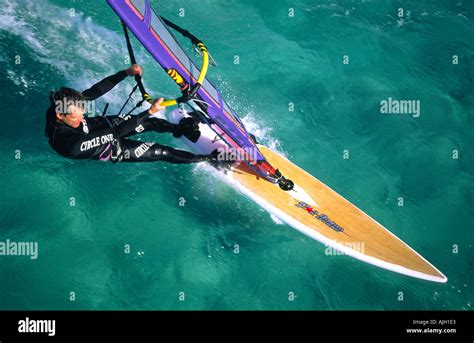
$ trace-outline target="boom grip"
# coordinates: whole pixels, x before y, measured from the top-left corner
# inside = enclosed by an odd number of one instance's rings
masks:
[[[176,105],[178,104],[176,100],[177,99],[174,99],[170,100],[165,100],[159,105],[167,107]]]

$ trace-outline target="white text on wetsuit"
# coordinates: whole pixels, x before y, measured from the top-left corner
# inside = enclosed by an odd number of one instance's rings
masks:
[[[103,144],[109,143],[114,140],[113,134],[108,134],[86,141],[85,141],[81,144],[80,149],[82,151],[86,151],[93,148],[97,147]]]

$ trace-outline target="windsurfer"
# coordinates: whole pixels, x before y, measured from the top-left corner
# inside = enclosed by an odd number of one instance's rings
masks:
[[[82,92],[69,88],[63,87],[56,91],[51,93],[50,98],[51,104],[46,113],[46,124],[45,133],[53,150],[63,157],[74,159],[91,159],[118,162],[136,162],[163,161],[180,164],[207,161],[216,161],[218,153],[207,155],[198,155],[156,143],[145,143],[127,138],[146,131],[165,132],[170,132],[176,137],[187,135],[194,136],[198,127],[192,123],[193,119],[189,117],[177,124],[173,124],[161,118],[152,117],[153,114],[166,108],[160,105],[163,99],[154,100],[150,108],[137,115],[129,115],[123,118],[116,116],[106,116],[86,117],[84,103],[95,100],[108,92],[128,76],[142,75],[142,68],[136,64],[129,68],[108,77]]]

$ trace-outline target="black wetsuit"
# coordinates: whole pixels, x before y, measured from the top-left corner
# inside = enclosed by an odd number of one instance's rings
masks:
[[[78,128],[73,128],[56,120],[55,111],[55,105],[51,104],[46,113],[46,124],[45,133],[52,148],[63,157],[74,159],[85,159],[106,160],[129,162],[164,161],[174,163],[190,163],[203,161],[210,158],[206,155],[196,155],[191,153],[155,143],[146,143],[125,138],[143,132],[150,131],[175,133],[180,127],[163,119],[149,118],[150,115],[147,110],[137,115],[129,115],[123,120],[117,116],[111,116],[85,117]],[[104,79],[82,93],[85,99],[90,101],[95,100],[109,91],[128,76],[126,71],[121,71]]]

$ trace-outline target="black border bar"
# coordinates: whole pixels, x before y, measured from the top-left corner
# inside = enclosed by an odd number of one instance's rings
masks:
[[[396,311],[278,311],[1,311],[0,316],[0,339],[2,343],[12,341],[6,338],[30,338],[53,339],[61,337],[116,336],[124,337],[155,336],[207,336],[212,335],[237,336],[248,335],[281,336],[362,337],[402,337],[406,338],[436,340],[455,342],[460,337],[468,338],[471,343],[474,339],[473,316],[471,311],[428,311],[424,312]],[[55,336],[51,337],[44,333],[18,333],[19,321],[27,318],[37,320],[55,320]],[[433,333],[439,329],[455,329],[456,333]],[[408,333],[406,329],[420,329],[426,331],[419,333]]]

